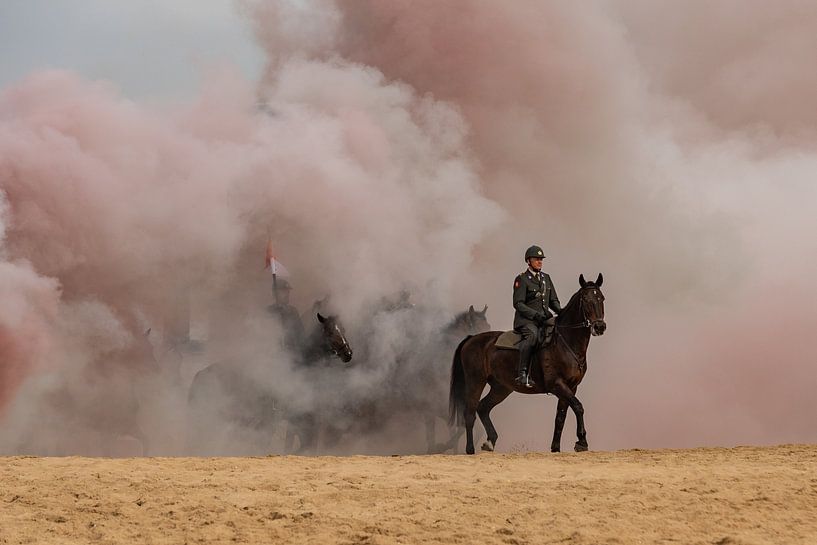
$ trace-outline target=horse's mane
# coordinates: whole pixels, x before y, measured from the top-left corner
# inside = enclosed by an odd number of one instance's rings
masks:
[[[445,326],[444,330],[449,331],[455,329],[457,326],[466,322],[469,311],[465,310],[455,315],[453,319]]]
[[[596,287],[594,282],[588,282],[584,287],[580,287],[571,297],[568,303],[562,308],[562,312],[557,317],[556,322],[560,323],[577,312],[580,308],[581,293],[584,288]]]

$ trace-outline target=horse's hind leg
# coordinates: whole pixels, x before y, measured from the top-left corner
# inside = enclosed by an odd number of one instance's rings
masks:
[[[464,412],[464,421],[466,433],[466,454],[475,454],[473,431],[480,395],[485,386],[485,382],[479,380],[479,384],[470,384],[467,389],[466,394],[466,404]]]
[[[554,428],[553,438],[551,446],[551,452],[560,452],[561,437],[567,414],[567,410],[569,405],[567,401],[563,399],[559,399],[556,414]]]
[[[574,412],[577,423],[577,441],[574,446],[575,452],[583,452],[588,450],[588,445],[586,437],[586,431],[583,418],[584,414],[583,405],[575,395],[575,392],[560,381],[556,383],[556,390],[555,394],[559,397],[560,401],[564,400]]]
[[[473,428],[476,418],[476,407],[467,406],[464,415],[464,419],[466,434],[466,454],[475,454],[475,450],[473,436]]]
[[[509,396],[512,391],[511,389],[492,381],[490,389],[488,393],[479,403],[477,410],[478,414],[487,434],[487,439],[482,446],[482,450],[494,451],[498,437],[496,430],[490,418],[490,411],[497,405]]]

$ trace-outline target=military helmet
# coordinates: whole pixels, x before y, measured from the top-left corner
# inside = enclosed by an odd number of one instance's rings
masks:
[[[291,290],[292,288],[291,284],[287,280],[283,278],[277,278],[274,283],[274,288],[272,289],[279,290]]]
[[[526,250],[525,255],[525,259],[526,261],[531,258],[544,258],[545,256],[543,250],[538,245],[533,245]]]

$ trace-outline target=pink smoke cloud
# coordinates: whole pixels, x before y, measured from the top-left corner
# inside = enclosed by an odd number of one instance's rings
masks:
[[[269,279],[258,265],[269,233],[296,286],[295,301],[303,309],[328,292],[355,322],[371,302],[407,285],[447,311],[487,301],[495,328],[511,327],[510,282],[523,266],[520,254],[530,243],[541,243],[563,301],[577,288],[577,275],[604,272],[610,330],[590,345],[590,373],[579,391],[587,408],[592,447],[605,448],[809,440],[813,435],[814,354],[805,340],[817,314],[807,302],[816,267],[813,174],[816,161],[809,99],[816,83],[803,53],[814,41],[814,10],[800,4],[715,2],[666,7],[643,1],[626,5],[507,3],[482,1],[240,3],[270,61],[260,82],[247,82],[227,67],[218,67],[192,101],[155,107],[126,99],[112,85],[64,72],[38,72],[0,93],[0,185],[6,197],[4,260],[10,295],[1,308],[6,359],[0,401],[12,402],[22,379],[47,362],[59,368],[62,347],[86,366],[128,350],[146,327],[162,328],[186,293],[216,335],[241,337],[268,301]],[[515,397],[497,412],[503,447],[547,444],[538,415],[552,423],[552,403]],[[116,338],[104,351],[94,340]]]

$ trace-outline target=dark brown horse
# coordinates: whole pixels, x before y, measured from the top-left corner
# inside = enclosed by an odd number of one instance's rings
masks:
[[[559,398],[551,451],[559,453],[562,433],[568,406],[573,410],[577,421],[577,441],[574,448],[578,452],[588,450],[582,404],[576,396],[577,387],[584,377],[587,369],[586,353],[591,335],[602,335],[607,327],[604,318],[604,297],[600,289],[604,278],[599,274],[595,282],[588,282],[580,274],[579,281],[581,288],[573,295],[556,320],[556,331],[549,345],[537,349],[532,357],[531,375],[537,385],[533,389],[517,386],[515,380],[519,351],[497,348],[494,343],[503,332],[493,331],[466,338],[457,347],[453,359],[449,397],[450,419],[465,425],[467,438],[466,452],[474,455],[473,427],[477,413],[487,433],[488,439],[482,446],[483,450],[494,451],[498,436],[490,417],[490,411],[514,391],[527,394],[551,393]],[[486,384],[491,386],[485,398],[480,398]]]

